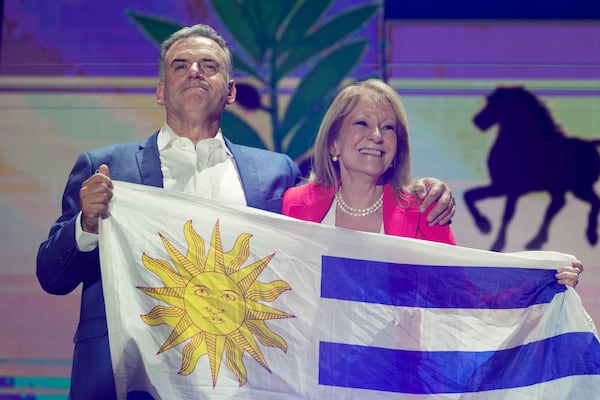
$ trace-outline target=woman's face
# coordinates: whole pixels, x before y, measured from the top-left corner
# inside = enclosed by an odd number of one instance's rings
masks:
[[[330,154],[339,156],[340,171],[342,180],[346,177],[353,179],[368,177],[376,181],[383,175],[393,162],[397,149],[397,127],[396,117],[390,106],[384,102],[373,102],[372,100],[362,98],[351,112],[343,119],[338,136],[330,149]]]

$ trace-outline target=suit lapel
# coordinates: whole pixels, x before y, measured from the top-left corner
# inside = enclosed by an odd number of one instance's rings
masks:
[[[224,140],[226,145],[233,155],[237,170],[239,174],[242,186],[248,206],[256,208],[265,209],[266,205],[261,200],[257,166],[254,159],[245,151],[244,147],[235,144],[226,138],[224,136]]]
[[[145,185],[163,188],[163,178],[161,169],[160,158],[157,143],[158,132],[157,132],[140,145],[136,153],[136,158],[141,178],[141,182]]]

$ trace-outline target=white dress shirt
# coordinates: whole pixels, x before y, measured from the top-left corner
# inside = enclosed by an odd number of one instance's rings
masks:
[[[195,147],[190,139],[176,135],[168,125],[164,123],[158,135],[157,139],[164,189],[181,192],[233,204],[247,205],[246,199],[238,172],[231,153],[225,144],[221,130],[220,129],[214,138],[201,140]],[[80,251],[91,251],[97,247],[98,235],[84,232],[81,227],[81,211],[76,221],[76,242]]]
[[[165,189],[177,191],[234,204],[246,205],[246,200],[238,173],[231,152],[227,149],[220,129],[214,138],[201,140],[195,147],[190,139],[176,135],[166,123],[161,128],[157,139],[163,177],[163,185]]]

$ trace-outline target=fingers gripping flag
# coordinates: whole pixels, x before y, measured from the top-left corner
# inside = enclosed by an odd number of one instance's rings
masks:
[[[597,399],[600,392],[600,346],[595,329],[574,290],[555,283],[555,268],[571,264],[570,256],[549,252],[497,253],[409,239],[353,231],[301,221],[245,207],[231,207],[219,203],[144,186],[116,182],[108,218],[101,220],[99,245],[112,360],[117,390],[121,399],[134,391],[154,398],[269,399]]]

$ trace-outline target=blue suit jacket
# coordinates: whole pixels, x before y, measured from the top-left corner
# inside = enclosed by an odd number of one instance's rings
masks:
[[[83,182],[95,172],[101,164],[108,164],[110,171],[111,179],[158,187],[162,187],[163,181],[157,144],[157,133],[144,141],[116,144],[83,153],[79,156],[68,179],[62,201],[62,215],[51,227],[48,239],[40,245],[37,258],[37,277],[44,290],[50,293],[62,295],[70,293],[82,283],[80,319],[74,340],[75,344],[72,369],[70,399],[112,399],[116,397],[108,342],[105,306],[101,282],[98,249],[90,252],[80,252],[77,248],[75,237],[75,222],[80,209],[79,190]],[[280,213],[283,193],[289,187],[297,183],[300,173],[296,164],[288,156],[268,151],[234,144],[225,139],[226,144],[232,153],[239,172],[247,203],[251,207]]]

